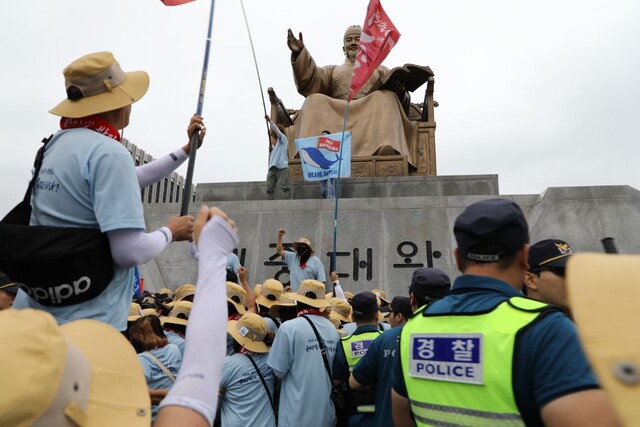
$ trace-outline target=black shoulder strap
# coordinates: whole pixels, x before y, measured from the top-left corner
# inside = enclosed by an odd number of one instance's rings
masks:
[[[264,388],[265,388],[268,398],[276,419],[276,424],[277,422],[277,415],[274,403],[274,401],[268,386],[259,368],[256,363],[250,355],[246,353],[243,353],[250,361],[254,367],[256,372],[258,375]]]
[[[30,202],[30,199],[32,191],[40,171],[42,164],[45,150],[47,145],[51,140],[53,138],[53,134],[47,138],[43,138],[42,142],[43,146],[38,150],[34,163],[34,173],[24,197],[24,202]]]
[[[325,345],[315,326],[311,320],[305,315],[301,316],[301,317],[305,318],[312,328],[315,335],[319,344],[321,353],[327,373],[329,376],[330,383],[332,383],[332,376],[328,361],[327,354],[327,350]]]

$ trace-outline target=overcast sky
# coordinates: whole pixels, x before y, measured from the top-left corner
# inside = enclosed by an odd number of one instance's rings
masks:
[[[384,63],[390,67],[410,63],[429,65],[435,73],[437,167],[439,175],[498,174],[501,194],[537,194],[552,186],[629,185],[639,189],[640,130],[637,125],[640,113],[640,2],[633,0],[599,1],[433,0],[383,0],[384,8],[403,36]],[[68,63],[89,52],[111,50],[125,71],[146,70],[152,79],[147,95],[134,106],[130,124],[124,136],[157,158],[186,143],[185,127],[197,104],[210,2],[201,0],[178,7],[166,7],[158,0],[10,0],[0,0],[1,88],[0,141],[0,214],[4,215],[24,195],[32,163],[41,139],[58,129],[58,119],[47,111],[65,97],[62,70]],[[266,178],[267,141],[260,90],[239,0],[216,1],[211,56],[203,115],[210,134],[199,152],[193,182],[260,181]],[[342,35],[348,25],[363,23],[368,0],[273,0],[245,0],[268,109],[267,87],[272,86],[288,108],[299,108],[303,101],[293,82],[286,39],[287,27],[302,33],[307,47],[320,65],[342,63]],[[424,86],[414,93],[414,101],[424,98]],[[185,175],[186,163],[177,172]]]

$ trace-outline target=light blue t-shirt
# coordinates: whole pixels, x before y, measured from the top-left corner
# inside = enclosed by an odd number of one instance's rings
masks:
[[[184,352],[186,343],[186,341],[183,337],[176,333],[170,330],[165,329],[164,332],[166,336],[170,343],[176,345],[180,350],[182,356],[184,356]]]
[[[275,416],[269,398],[264,387],[251,362],[245,354],[234,354],[225,358],[224,368],[220,386],[224,391],[220,402],[221,408],[221,417],[222,425],[226,427],[276,427]],[[257,365],[273,397],[275,377],[272,370],[267,364],[267,354],[252,353],[251,356]]]
[[[166,374],[149,356],[146,351],[138,355],[145,377],[148,387],[152,389],[170,389],[174,383]],[[180,350],[176,345],[170,343],[161,348],[148,351],[159,360],[169,371],[175,377],[177,377],[182,361],[182,356]],[[157,405],[152,405],[152,417],[155,418],[158,410]]]
[[[279,425],[286,426],[298,426],[311,425],[319,427],[334,426],[336,421],[334,405],[330,398],[331,388],[331,383],[323,361],[318,342],[312,328],[304,318],[299,317],[283,323],[280,327],[271,349],[267,362],[271,368],[279,373],[283,373],[280,396],[279,417]],[[338,333],[332,323],[324,317],[316,315],[308,315],[309,319],[314,323],[327,348],[328,364],[332,367],[339,339]]]
[[[288,140],[286,136],[277,128],[277,126],[271,124],[270,128],[275,131],[278,136],[277,141],[270,154],[269,160],[268,169],[274,167],[278,169],[283,169],[288,168],[288,156],[287,152]]]
[[[283,260],[288,267],[290,278],[290,285],[293,293],[297,291],[302,281],[308,279],[314,279],[322,282],[326,282],[324,267],[319,258],[313,255],[307,260],[305,268],[300,267],[300,258],[295,252],[286,251]]]
[[[277,334],[278,328],[277,324],[274,321],[274,320],[269,317],[264,317],[263,315],[263,319],[265,320],[267,330],[272,332],[275,334]]]
[[[237,275],[238,273],[238,268],[241,265],[239,259],[235,253],[232,252],[228,255],[227,260],[226,268],[227,270],[231,270]]]
[[[31,201],[32,208],[31,225],[98,228],[103,232],[123,229],[144,230],[145,226],[140,189],[131,155],[123,145],[116,141],[89,129],[71,129],[58,132],[48,144],[41,169]],[[133,292],[134,275],[132,268],[123,268],[114,263],[114,275],[107,288],[98,296],[90,301],[63,307],[50,307],[42,305],[21,290],[14,301],[14,308],[34,308],[49,311],[61,324],[77,319],[92,318],[106,323],[121,331],[126,329],[128,312]]]

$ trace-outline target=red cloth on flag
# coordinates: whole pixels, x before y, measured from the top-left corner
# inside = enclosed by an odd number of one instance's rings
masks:
[[[184,4],[195,0],[161,0],[164,5],[169,6],[175,6]]]
[[[348,100],[350,100],[367,81],[393,48],[401,35],[383,9],[379,0],[370,0],[364,25],[361,35],[358,50],[355,61]]]

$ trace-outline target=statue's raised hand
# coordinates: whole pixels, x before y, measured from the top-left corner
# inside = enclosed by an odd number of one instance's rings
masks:
[[[298,56],[296,55],[300,53],[304,46],[302,32],[299,33],[299,39],[296,39],[291,29],[288,29],[287,44],[293,55]]]

